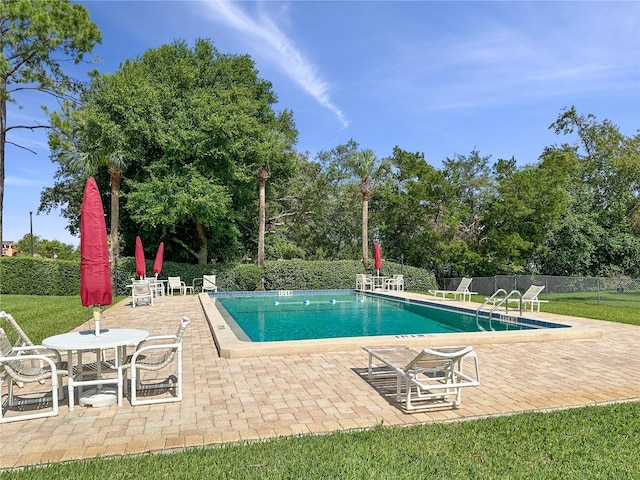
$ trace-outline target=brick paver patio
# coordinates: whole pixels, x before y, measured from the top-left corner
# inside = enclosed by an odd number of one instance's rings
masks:
[[[475,346],[480,360],[481,387],[465,389],[461,408],[407,414],[397,407],[393,395],[367,382],[365,374],[368,356],[361,350],[332,353],[284,355],[226,360],[218,356],[210,330],[197,296],[176,296],[158,298],[154,307],[131,307],[128,299],[107,310],[101,328],[130,327],[147,329],[151,335],[174,333],[180,318],[186,314],[193,320],[184,339],[184,397],[182,402],[132,407],[126,398],[122,407],[76,407],[72,413],[62,400],[59,416],[0,425],[0,469],[101,456],[131,454],[309,433],[368,428],[378,425],[403,425],[481,417],[620,401],[640,401],[640,327],[601,322],[602,338]],[[84,325],[79,329],[90,329],[93,325]]]

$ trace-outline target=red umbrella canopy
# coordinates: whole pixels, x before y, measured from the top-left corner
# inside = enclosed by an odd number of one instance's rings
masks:
[[[112,304],[112,295],[106,227],[102,200],[94,177],[89,177],[86,182],[81,209],[80,236],[81,261],[80,268],[80,293],[83,306],[103,306]]]
[[[382,265],[381,249],[380,244],[376,242],[374,245],[374,268],[379,271]]]
[[[144,256],[143,246],[142,245],[141,239],[138,235],[136,238],[135,253],[136,276],[141,277],[146,277],[146,264]]]
[[[158,274],[161,272],[163,260],[164,248],[164,244],[162,241],[159,245],[156,256],[153,268],[154,274]]]

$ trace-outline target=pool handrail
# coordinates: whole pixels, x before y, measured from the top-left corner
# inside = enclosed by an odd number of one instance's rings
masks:
[[[480,327],[478,322],[479,320],[479,313],[489,302],[493,302],[493,307],[489,313],[488,320],[489,318],[489,328],[493,330],[491,326],[491,321],[494,311],[498,308],[503,305],[505,306],[505,313],[509,314],[508,313],[508,301],[513,295],[517,295],[520,299],[522,295],[518,290],[513,290],[507,294],[506,290],[500,288],[489,297],[485,301],[476,311],[476,323],[479,329]],[[496,300],[499,294],[503,294],[505,295],[496,305]],[[519,302],[520,307],[519,312],[522,317],[522,302]]]

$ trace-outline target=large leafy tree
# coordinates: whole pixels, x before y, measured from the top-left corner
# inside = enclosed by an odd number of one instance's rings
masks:
[[[622,135],[618,127],[608,120],[600,121],[593,115],[581,115],[572,107],[562,111],[555,122],[550,126],[557,134],[575,138],[573,143],[565,143],[547,148],[542,156],[543,162],[552,159],[557,163],[565,163],[569,181],[565,186],[570,195],[569,207],[554,229],[550,229],[543,250],[538,258],[545,272],[567,275],[601,275],[620,274],[637,275],[640,271],[640,160],[640,131],[631,137]]]
[[[281,239],[280,250],[286,247],[287,253],[313,260],[338,259],[353,259],[360,255],[360,223],[353,220],[353,212],[361,205],[357,189],[354,184],[344,181],[343,172],[336,166],[338,159],[357,147],[354,141],[330,150],[319,152],[313,161],[308,160],[307,156],[303,154],[298,155],[296,161],[297,165],[295,177],[289,182],[289,188],[280,192],[276,201],[271,202],[273,210],[269,223],[273,229],[278,231]]]
[[[488,201],[483,222],[486,228],[487,242],[481,251],[491,259],[491,273],[524,273],[532,270],[532,260],[537,248],[544,240],[549,229],[553,228],[565,209],[568,200],[564,187],[566,174],[554,164],[529,165],[517,169],[515,159],[507,160],[499,160],[494,167],[496,176],[497,188],[495,196]]]
[[[484,215],[484,209],[494,190],[495,185],[491,176],[491,169],[489,165],[490,156],[481,156],[477,150],[473,150],[468,156],[457,154],[443,161],[443,173],[452,186],[460,208],[456,212],[460,217],[458,236],[477,252],[481,244],[485,241],[484,228],[481,221]]]
[[[35,235],[33,237],[33,245],[34,253],[42,257],[63,260],[79,260],[80,254],[79,249],[72,245],[63,243],[57,240],[50,240],[44,239]],[[16,248],[20,253],[20,255],[30,255],[31,249],[31,234],[27,234],[16,243]]]
[[[381,186],[375,206],[374,213],[382,227],[382,232],[388,254],[403,259],[411,264],[436,270],[457,271],[458,267],[450,263],[465,260],[460,254],[464,243],[456,238],[460,207],[455,195],[455,187],[446,177],[444,173],[426,162],[423,154],[418,152],[407,152],[396,146],[389,161],[393,164],[394,177]]]
[[[150,50],[137,59],[124,62],[117,72],[94,79],[81,107],[67,115],[77,127],[73,147],[59,151],[56,160],[61,162],[61,173],[66,171],[70,158],[78,157],[73,151],[98,159],[108,168],[117,159],[123,179],[121,200],[125,201],[120,222],[123,240],[132,253],[134,235],[142,233],[146,244],[166,240],[167,257],[176,260],[206,262],[210,259],[228,260],[243,253],[240,243],[255,237],[256,177],[261,168],[286,176],[290,170],[280,166],[288,161],[287,153],[295,141],[296,135],[290,113],[273,111],[276,99],[269,82],[259,78],[252,60],[247,56],[221,54],[209,40],[199,39],[191,49],[182,40]],[[247,234],[249,224],[253,229],[253,235]],[[72,180],[68,174],[61,182]]]
[[[172,173],[160,178],[154,175],[147,181],[134,183],[128,197],[128,206],[133,220],[145,226],[146,230],[163,229],[171,225],[195,225],[195,232],[206,246],[208,236],[220,236],[225,234],[214,231],[217,225],[224,225],[226,217],[230,216],[230,208],[231,200],[224,187],[211,182],[192,166],[186,166],[185,171],[178,175]],[[206,263],[205,249],[195,250],[192,243],[178,235],[173,235],[173,240],[202,263]]]
[[[553,149],[567,152],[572,150],[576,166],[575,175],[574,194],[584,198],[598,215],[618,222],[635,220],[640,212],[640,130],[632,137],[625,137],[613,123],[606,119],[600,123],[593,114],[584,116],[577,113],[575,106],[564,110],[550,127],[558,134],[567,136],[574,135],[578,137],[572,145],[564,144]]]
[[[63,66],[66,61],[70,60],[77,63],[83,60],[85,54],[91,52],[96,43],[101,42],[101,35],[96,25],[91,22],[87,9],[79,4],[71,4],[69,0],[1,0],[0,5],[0,238],[2,238],[2,222],[4,191],[6,145],[11,144],[21,148],[27,148],[9,141],[7,134],[16,129],[26,129],[33,130],[48,127],[37,123],[8,125],[7,120],[7,102],[18,103],[18,94],[35,91],[58,98],[77,92],[82,85],[64,72]]]

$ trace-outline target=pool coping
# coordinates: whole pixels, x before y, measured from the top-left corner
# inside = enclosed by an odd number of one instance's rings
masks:
[[[598,321],[540,312],[526,312],[526,318],[543,323],[562,324],[567,328],[549,328],[529,330],[515,330],[494,332],[419,334],[304,340],[262,342],[254,342],[239,338],[235,331],[236,327],[227,321],[216,306],[212,298],[206,293],[199,293],[199,299],[220,356],[224,358],[244,358],[288,354],[303,354],[358,350],[364,345],[371,346],[402,344],[415,347],[436,347],[456,345],[501,344],[512,343],[601,338],[602,334]],[[431,296],[409,292],[377,292],[373,294],[439,307],[444,306],[475,315],[479,303],[437,299]]]

